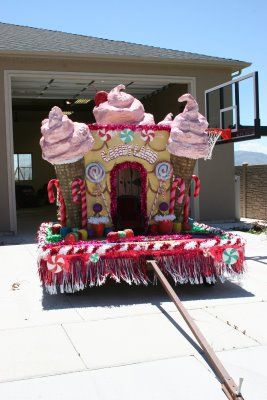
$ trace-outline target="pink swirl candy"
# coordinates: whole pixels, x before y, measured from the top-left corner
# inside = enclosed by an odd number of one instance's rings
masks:
[[[209,147],[208,136],[206,132],[208,125],[207,119],[198,112],[198,105],[192,94],[184,94],[177,100],[180,102],[186,101],[187,103],[183,112],[177,115],[172,122],[171,127],[171,132],[168,146],[167,147],[170,153],[177,156],[195,159],[204,158],[208,155]]]
[[[86,124],[82,123],[74,122],[68,118],[68,116],[64,115],[62,111],[59,107],[55,106],[52,109],[49,114],[49,118],[42,121],[41,132],[43,136],[40,140],[40,145],[42,149],[42,158],[53,164],[61,164],[69,162],[73,162],[83,157],[93,146],[94,140]]]
[[[142,103],[131,95],[121,91],[125,90],[125,86],[121,84],[114,88],[109,92],[107,96],[107,100],[94,107],[93,112],[97,124],[138,124],[143,122],[146,117],[147,119],[144,124],[154,124],[154,119],[152,115],[146,116]]]

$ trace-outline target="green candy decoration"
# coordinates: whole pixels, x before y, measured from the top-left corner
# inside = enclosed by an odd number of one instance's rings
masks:
[[[124,129],[120,134],[120,139],[125,143],[129,143],[133,141],[134,136],[134,132],[132,130],[128,129]]]
[[[98,261],[100,257],[98,253],[93,253],[92,255],[91,253],[90,260],[93,264],[94,263],[98,262]]]
[[[59,234],[53,234],[49,232],[46,236],[46,241],[50,243],[56,243],[62,240],[62,236]]]
[[[126,232],[122,231],[118,231],[118,234],[119,238],[125,238],[126,236]]]
[[[230,265],[234,264],[238,261],[239,255],[238,251],[235,249],[231,248],[227,248],[223,251],[222,258],[223,262],[228,265]]]

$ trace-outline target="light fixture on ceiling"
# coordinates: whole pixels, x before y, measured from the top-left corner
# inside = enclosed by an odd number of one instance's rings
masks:
[[[67,105],[71,105],[71,101],[69,100],[65,100],[65,104]]]
[[[75,112],[73,111],[62,111],[64,115],[67,115],[68,116],[73,114]]]
[[[90,99],[83,98],[79,98],[75,100],[74,104],[86,104],[90,102],[92,100]]]

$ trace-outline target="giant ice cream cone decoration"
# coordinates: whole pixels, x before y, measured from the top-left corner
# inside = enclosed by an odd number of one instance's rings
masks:
[[[208,136],[206,132],[208,125],[207,119],[198,112],[198,104],[192,95],[188,94],[184,94],[177,100],[180,102],[187,102],[183,112],[175,117],[171,125],[172,127],[168,146],[167,147],[171,155],[170,159],[173,166],[174,176],[183,178],[185,183],[185,194],[183,204],[176,204],[175,213],[177,219],[181,221],[184,204],[189,191],[191,180],[197,159],[206,157],[209,150]]]
[[[66,208],[66,226],[71,227],[81,227],[81,205],[72,203],[72,191],[71,186],[74,179],[79,178],[84,179],[84,161],[83,156],[92,148],[94,140],[86,124],[74,122],[65,115],[59,107],[53,107],[49,114],[49,118],[42,121],[41,131],[43,136],[40,141],[42,152],[42,158],[54,165]]]

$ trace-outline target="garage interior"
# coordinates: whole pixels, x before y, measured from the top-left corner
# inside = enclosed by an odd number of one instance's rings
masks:
[[[72,78],[59,76],[51,74],[46,76],[34,76],[30,77],[20,76],[12,77],[11,83],[12,93],[14,164],[16,201],[18,233],[26,233],[30,230],[34,232],[42,221],[55,219],[55,206],[48,203],[46,188],[48,181],[56,175],[52,165],[42,159],[40,145],[39,147],[41,121],[47,117],[51,108],[56,105],[60,107],[66,115],[74,121],[89,123],[95,122],[92,112],[94,105],[94,97],[96,92],[102,90],[109,91],[114,87],[121,83],[126,86],[126,91],[141,101],[146,111],[153,114],[157,123],[161,120],[170,112],[176,115],[183,110],[183,105],[176,102],[178,97],[189,90],[187,83],[170,83],[167,76],[161,80],[152,77],[148,79],[132,77],[127,78],[118,76],[94,76],[90,75]]]

